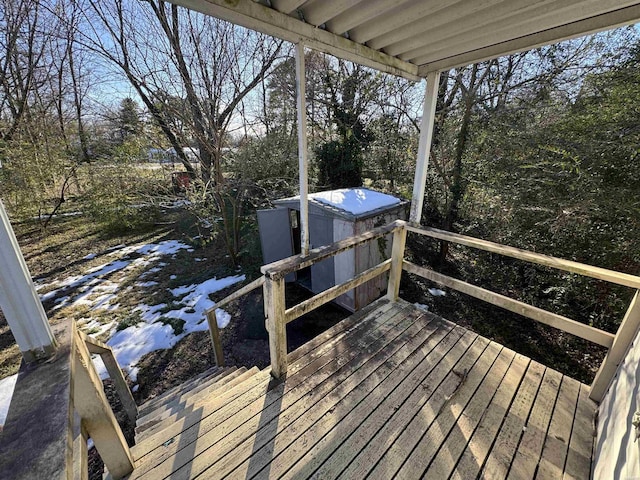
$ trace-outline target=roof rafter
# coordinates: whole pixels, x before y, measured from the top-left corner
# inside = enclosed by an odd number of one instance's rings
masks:
[[[311,48],[388,73],[416,81],[421,79],[417,74],[417,66],[350,40],[346,38],[315,27],[268,7],[250,0],[171,0],[176,4],[209,15],[267,34],[295,43],[303,42]],[[286,2],[289,4],[298,2]]]

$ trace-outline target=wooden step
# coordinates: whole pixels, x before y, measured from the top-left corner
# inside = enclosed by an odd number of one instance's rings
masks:
[[[170,415],[165,415],[163,419],[158,419],[153,423],[148,425],[136,435],[136,447],[140,448],[140,446],[145,444],[147,439],[152,438],[156,439],[161,436],[169,441],[174,436],[163,432],[182,420],[186,417],[194,416],[198,418],[202,418],[204,412],[214,412],[220,408],[228,404],[232,404],[237,398],[255,386],[256,382],[264,381],[264,378],[256,378],[261,371],[256,367],[253,368],[243,373],[237,377],[231,382],[225,385],[223,389],[218,390],[212,395],[201,398],[196,402],[188,405],[183,409]]]
[[[191,389],[180,393],[177,395],[166,399],[155,407],[153,410],[146,414],[138,417],[137,426],[139,427],[147,423],[165,411],[173,408],[180,409],[189,402],[189,400],[202,391],[208,391],[212,392],[221,387],[246,371],[246,368],[237,369],[236,367],[231,367],[223,371],[211,379],[205,382],[193,385]]]
[[[175,386],[167,390],[156,396],[150,398],[144,403],[138,407],[139,417],[147,414],[163,401],[178,394],[182,391],[187,391],[199,382],[207,381],[222,372],[224,369],[217,367],[213,367],[203,372],[181,384]]]

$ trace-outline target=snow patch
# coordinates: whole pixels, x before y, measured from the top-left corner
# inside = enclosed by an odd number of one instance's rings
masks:
[[[401,200],[393,196],[374,191],[364,188],[352,188],[350,189],[341,189],[310,194],[309,198],[328,205],[341,209],[354,215],[358,215],[370,212],[381,208],[399,204]]]
[[[0,382],[0,426],[4,425],[9,409],[10,403],[18,376],[17,374],[4,378]]]
[[[417,309],[427,312],[429,311],[428,305],[415,302],[414,305]]]
[[[150,305],[140,304],[133,310],[140,312],[143,322],[117,332],[107,343],[112,348],[120,366],[128,373],[131,380],[136,382],[138,370],[135,366],[144,355],[156,350],[172,348],[176,343],[189,333],[208,330],[208,325],[205,319],[205,311],[215,306],[215,302],[209,299],[209,295],[228,287],[234,284],[245,280],[245,275],[239,275],[219,279],[213,278],[198,284],[183,286],[170,290],[173,296],[180,297],[181,308],[161,313],[166,308],[167,304]],[[216,312],[216,318],[219,328],[224,328],[230,323],[231,315],[219,308]],[[176,335],[172,326],[161,322],[161,318],[183,320],[183,333]]]
[[[446,292],[442,290],[434,288],[429,288],[428,291],[431,295],[437,297],[446,295]]]

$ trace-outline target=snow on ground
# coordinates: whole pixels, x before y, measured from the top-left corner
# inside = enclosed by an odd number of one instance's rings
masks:
[[[446,292],[440,289],[434,288],[429,288],[428,291],[431,295],[437,297],[446,295]]]
[[[199,284],[185,285],[169,290],[180,307],[166,312],[167,304],[152,305],[140,304],[132,310],[140,313],[141,322],[116,332],[116,321],[105,324],[91,318],[83,318],[77,323],[93,337],[108,334],[109,338],[106,343],[111,346],[120,365],[135,383],[138,370],[135,366],[143,356],[155,350],[171,348],[188,333],[208,330],[205,311],[215,306],[209,295],[246,279],[244,275],[236,275],[220,279],[212,278]],[[115,257],[112,261],[89,268],[83,275],[76,275],[37,286],[38,290],[54,288],[40,297],[42,301],[54,299],[56,309],[72,306],[86,306],[91,311],[101,310],[114,311],[118,309],[118,294],[122,292],[120,284],[130,274],[136,272],[139,279],[145,279],[162,270],[168,264],[159,260],[167,256],[174,257],[180,250],[193,251],[191,246],[175,240],[169,240],[157,243],[127,246],[123,244],[108,249],[104,255]],[[231,316],[223,310],[216,310],[218,327],[225,328],[231,320]],[[167,320],[174,319],[184,321],[183,331],[177,335]],[[136,286],[144,288],[154,287],[159,283],[151,279],[137,282]],[[102,378],[107,378],[106,370],[98,357],[93,360]],[[140,268],[146,269],[140,274]],[[92,260],[95,256],[87,255]],[[178,277],[171,275],[172,280]]]
[[[152,351],[171,348],[180,340],[189,333],[208,330],[205,314],[206,310],[215,306],[215,302],[209,299],[209,295],[228,287],[234,284],[245,280],[245,275],[238,275],[219,279],[213,278],[198,284],[183,286],[170,290],[173,296],[181,299],[175,301],[183,306],[180,308],[161,313],[166,308],[166,304],[151,305],[141,304],[134,309],[141,313],[142,322],[115,333],[106,343],[112,347],[119,364],[129,375],[132,381],[136,382],[138,370],[135,366],[142,357]],[[216,317],[219,328],[226,328],[232,316],[219,308],[216,312]],[[162,322],[162,318],[169,319],[178,319],[184,321],[183,332],[177,335],[171,326]],[[103,376],[105,372],[100,365],[99,372]]]
[[[363,214],[369,212],[385,207],[401,203],[399,199],[393,196],[374,191],[364,188],[352,188],[350,189],[341,189],[310,194],[309,198],[329,205],[343,210],[355,215]]]
[[[17,381],[18,373],[0,380],[0,426],[4,425],[7,415],[11,398],[12,397],[16,381]]]

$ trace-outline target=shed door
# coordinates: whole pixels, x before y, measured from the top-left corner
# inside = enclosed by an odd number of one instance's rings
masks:
[[[276,209],[257,210],[260,237],[264,264],[266,264],[286,258],[295,254],[294,253],[289,213],[288,208],[274,208]],[[285,281],[290,282],[295,281],[295,274],[290,274],[285,277]]]

